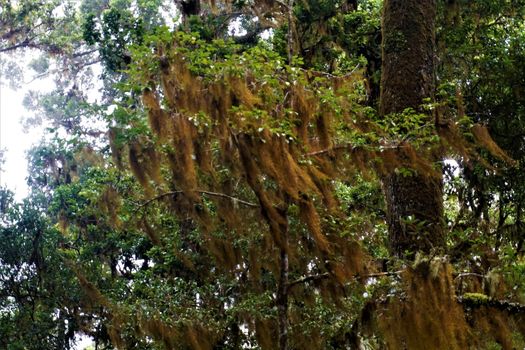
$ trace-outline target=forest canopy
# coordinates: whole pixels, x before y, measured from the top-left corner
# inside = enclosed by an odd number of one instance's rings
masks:
[[[525,0],[264,0],[227,2],[196,0],[0,0],[0,60],[3,83],[22,89],[28,79],[53,78],[52,92],[28,91],[23,103],[33,113],[23,121],[28,128],[45,128],[43,139],[27,153],[29,195],[20,203],[6,187],[0,192],[0,347],[7,349],[76,349],[79,337],[90,338],[94,349],[511,349],[525,348],[525,171]]]

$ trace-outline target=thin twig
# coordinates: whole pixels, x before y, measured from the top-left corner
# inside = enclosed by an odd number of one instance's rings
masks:
[[[484,276],[484,275],[477,273],[466,272],[464,273],[459,273],[455,278],[455,279],[459,279],[465,277],[469,277],[471,276],[483,278]]]
[[[299,68],[301,71],[313,73],[318,75],[322,75],[326,76],[330,78],[338,79],[342,79],[347,78],[354,74],[360,67],[360,64],[357,64],[351,71],[343,75],[337,75],[327,72],[320,71],[314,70],[309,69]]]
[[[226,198],[243,205],[254,208],[259,208],[259,205],[254,203],[243,200],[236,197],[230,196],[226,194],[222,193],[213,192],[201,190],[195,190],[195,192],[211,196]]]
[[[397,271],[391,271],[375,273],[365,274],[367,275],[359,275],[356,277],[367,278],[371,278],[387,276],[397,276],[404,272],[406,270],[399,270]]]
[[[139,204],[136,210],[147,206],[153,202],[161,199],[165,197],[172,196],[183,193],[183,191],[170,191],[156,196],[148,200],[141,204]]]
[[[352,148],[354,147],[350,144],[345,144],[347,145],[341,145],[333,146],[333,147],[317,151],[311,152],[306,154],[306,156],[313,156],[320,155],[333,151],[339,150],[343,150],[348,148]]]
[[[32,79],[26,82],[23,82],[23,84],[27,85],[39,79],[49,76],[49,75],[68,71],[70,69],[68,68],[57,68],[55,69],[46,71],[33,77]],[[101,62],[101,59],[94,59],[96,60],[89,61],[85,63],[77,63],[75,68],[77,68],[77,72],[84,68]]]
[[[236,203],[244,205],[248,207],[259,208],[259,205],[254,203],[243,200],[239,198],[235,197],[222,193],[214,192],[203,190],[189,190],[188,192],[194,192],[205,195],[223,198],[229,199]],[[153,202],[169,196],[173,196],[184,193],[186,191],[179,190],[177,191],[172,191],[161,194],[146,201],[138,206],[137,210],[146,206],[147,206]]]
[[[357,148],[358,147],[351,145],[353,144],[345,144],[343,145],[338,145],[325,149],[308,153],[306,153],[306,156],[315,156],[320,155],[334,151]],[[407,143],[398,143],[400,144],[382,145],[376,145],[377,149],[377,150],[382,151],[390,149],[399,149],[403,147],[407,147]],[[373,149],[375,147],[371,145],[369,146],[365,146],[369,149]]]
[[[288,289],[296,285],[313,281],[321,280],[330,277],[330,273],[326,272],[320,274],[312,275],[308,275],[300,278],[293,281],[288,284]],[[389,271],[385,272],[373,273],[362,275],[357,275],[353,277],[357,278],[372,278],[388,276],[397,276],[404,272],[404,270],[399,270],[397,271]]]
[[[293,281],[288,283],[288,289],[296,285],[304,283],[311,281],[314,281],[324,279],[329,277],[331,275],[327,272],[325,272],[325,273],[313,275],[309,275],[305,276]]]

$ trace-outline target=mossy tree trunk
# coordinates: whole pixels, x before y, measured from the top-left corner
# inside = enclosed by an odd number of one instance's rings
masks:
[[[435,62],[435,34],[436,0],[384,0],[382,34],[382,64],[380,114],[385,118],[394,113],[400,113],[409,108],[419,111],[424,99],[433,97],[435,86],[434,70]],[[389,229],[389,242],[391,253],[396,256],[411,257],[417,251],[428,253],[434,248],[444,246],[442,190],[442,181],[434,175],[424,174],[413,168],[413,175],[408,176],[395,173],[388,174],[383,179],[383,183],[387,207],[387,221]]]
[[[288,237],[287,228],[283,233],[282,241],[283,240],[282,246],[280,249],[280,271],[276,302],[277,302],[278,316],[278,336],[279,350],[288,350],[288,326],[289,322],[288,315],[289,304],[288,293],[289,276]]]

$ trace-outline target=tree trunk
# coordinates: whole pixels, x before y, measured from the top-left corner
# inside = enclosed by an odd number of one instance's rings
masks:
[[[385,0],[383,11],[382,38],[382,64],[380,114],[386,118],[393,113],[399,113],[410,107],[418,112],[424,99],[433,97],[435,86],[434,72],[436,0]],[[417,251],[428,253],[433,249],[444,246],[443,212],[442,195],[442,181],[427,174],[421,174],[415,169],[414,174],[409,176],[393,173],[386,175],[383,179],[383,184],[387,207],[387,220],[389,231],[389,244],[392,255],[402,257],[412,257]]]
[[[288,236],[288,228],[286,227],[281,234],[282,236],[282,245],[280,248],[280,258],[279,263],[280,267],[280,271],[276,302],[277,300],[278,318],[278,336],[279,350],[288,350],[288,316],[289,302],[288,297],[289,277]]]
[[[187,27],[189,25],[188,20],[189,22],[189,17],[194,16],[200,16],[202,11],[201,4],[201,0],[175,0],[175,4],[181,13],[181,16],[183,27]]]

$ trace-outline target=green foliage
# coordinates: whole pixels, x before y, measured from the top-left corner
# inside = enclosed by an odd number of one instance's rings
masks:
[[[2,199],[0,255],[0,284],[2,292],[0,299],[0,324],[1,346],[6,349],[73,349],[75,334],[80,329],[80,325],[85,322],[79,314],[78,296],[80,292],[78,284],[72,272],[63,266],[63,259],[57,248],[66,243],[60,234],[49,226],[49,221],[41,211],[38,204],[28,200],[21,204],[15,203],[10,192],[2,190],[0,194]]]
[[[320,215],[320,226],[335,248],[358,245],[351,258],[366,260],[366,270],[342,278],[334,266],[356,263],[318,250],[297,204],[286,197],[279,181],[266,174],[257,174],[261,187],[274,195],[272,206],[286,217],[290,245],[289,268],[290,288],[288,310],[290,348],[339,349],[355,345],[348,340],[359,336],[364,344],[381,347],[373,331],[353,331],[366,325],[367,310],[402,292],[401,276],[387,276],[391,270],[405,269],[407,265],[388,256],[385,204],[378,169],[385,163],[384,154],[406,143],[421,153],[437,151],[444,144],[436,132],[436,121],[450,123],[466,134],[476,121],[486,123],[495,139],[513,158],[523,163],[524,66],[523,5],[521,1],[440,1],[438,101],[421,101],[423,113],[410,110],[380,118],[375,108],[379,93],[381,1],[305,1],[293,6],[293,47],[288,47],[288,22],[279,18],[284,9],[275,10],[269,39],[259,38],[263,24],[240,2],[234,2],[231,14],[221,7],[191,18],[179,28],[171,28],[163,18],[163,1],[86,1],[77,9],[64,3],[64,15],[57,19],[52,16],[61,2],[1,2],[0,52],[20,44],[46,52],[29,65],[38,74],[46,74],[61,56],[71,73],[62,73],[54,93],[28,95],[26,103],[49,128],[45,140],[29,153],[31,195],[24,203],[16,204],[10,192],[0,192],[0,323],[1,347],[9,349],[71,349],[75,333],[84,332],[100,345],[139,349],[196,348],[189,335],[223,349],[275,347],[281,247],[269,235],[261,203],[234,155],[221,150],[247,136],[262,146],[271,138],[282,140],[300,154],[298,165],[310,170],[323,161],[333,166],[320,180],[335,198],[333,208],[305,188],[299,198],[311,199]],[[525,179],[520,165],[511,169],[481,150],[472,158],[457,150],[458,171],[444,165],[448,255],[456,270],[482,276],[497,270],[506,286],[499,296],[519,301],[525,299],[523,218]],[[195,82],[224,85],[225,92],[248,84],[253,101],[233,102],[220,124],[203,110],[189,112],[173,105],[162,89],[166,63],[185,65]],[[162,139],[148,124],[149,107],[140,101],[145,90],[154,93],[171,124],[186,113],[195,133],[210,141],[202,144],[192,139],[192,162],[208,151],[216,173],[197,172],[198,183],[210,188],[193,188],[197,202],[181,184],[180,163],[170,164],[184,145],[180,140]],[[296,87],[306,89],[315,101],[314,120],[327,117],[330,130],[329,148],[309,150],[297,131],[303,121],[288,100]],[[130,149],[134,144],[154,152],[141,154],[139,166],[158,156],[158,179],[146,175],[146,187],[130,174]],[[86,97],[98,79],[82,67],[101,60],[104,102],[97,106]],[[487,302],[480,283],[454,281],[470,302],[480,304]],[[424,235],[426,223],[407,216],[402,223]],[[404,38],[388,32],[386,50],[404,45]],[[308,141],[319,142],[314,121],[306,126]],[[228,34],[234,19],[249,36]],[[397,166],[396,171],[409,177],[418,170],[408,166]],[[243,220],[235,226],[226,219],[232,213]],[[221,125],[229,132],[218,136],[211,133]],[[208,99],[211,91],[200,91],[197,98]],[[363,151],[362,161],[357,165],[355,153]],[[220,224],[204,222],[204,213]],[[358,274],[377,273],[371,279]],[[287,63],[289,49],[295,56]],[[328,155],[318,159],[310,153]]]
[[[95,14],[88,14],[83,25],[83,33],[84,39],[89,45],[100,44],[100,54],[104,62],[104,66],[111,72],[119,72],[126,68],[131,61],[126,48],[133,43],[140,44],[144,33],[142,21],[134,18],[130,12],[126,10],[121,10],[113,7],[103,12],[102,17],[99,23],[95,21]]]

